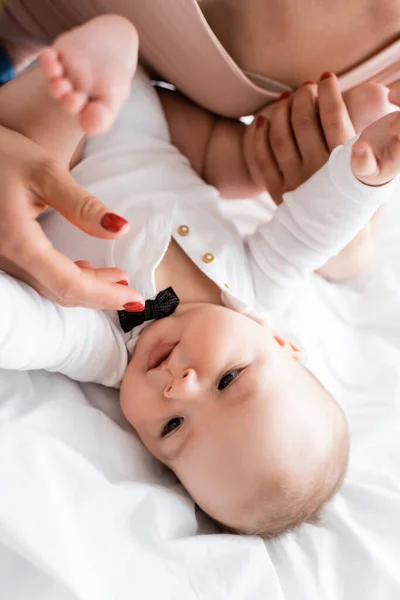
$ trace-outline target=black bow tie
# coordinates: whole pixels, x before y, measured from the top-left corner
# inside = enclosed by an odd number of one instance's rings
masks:
[[[179,299],[171,286],[158,293],[155,299],[145,301],[145,309],[140,312],[128,312],[124,310],[118,312],[120,324],[125,333],[130,331],[135,327],[141,325],[144,321],[164,318],[172,314],[176,309],[179,303]]]

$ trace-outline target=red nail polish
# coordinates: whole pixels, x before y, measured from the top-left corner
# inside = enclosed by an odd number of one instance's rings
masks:
[[[123,307],[127,312],[140,312],[144,310],[145,308],[143,304],[139,302],[128,302],[130,303],[126,303]]]
[[[282,100],[288,99],[291,95],[291,92],[287,91],[283,92],[279,97],[280,102]]]
[[[126,286],[130,285],[128,283],[128,281],[124,280],[119,280],[121,281],[118,281],[115,283]]]
[[[262,115],[258,115],[256,119],[256,128],[259,129],[265,124],[265,117]]]
[[[333,73],[330,72],[326,72],[322,74],[320,78],[321,81],[329,78],[333,77]]]
[[[108,231],[115,233],[119,232],[124,226],[128,224],[128,221],[121,217],[113,213],[106,213],[101,220],[101,226]]]

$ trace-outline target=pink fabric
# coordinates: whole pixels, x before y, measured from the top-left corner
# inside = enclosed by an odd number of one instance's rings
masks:
[[[139,32],[142,59],[156,72],[202,106],[221,115],[236,117],[252,114],[265,105],[276,100],[281,92],[291,88],[277,82],[251,74],[245,75],[226,52],[208,25],[195,0],[6,0],[6,9],[0,20],[0,35],[9,38],[30,39],[35,38],[45,43],[49,42],[58,34],[101,13],[113,12],[127,17],[134,23]],[[364,81],[375,81],[388,85],[400,78],[400,39],[375,56],[339,77],[342,92]]]

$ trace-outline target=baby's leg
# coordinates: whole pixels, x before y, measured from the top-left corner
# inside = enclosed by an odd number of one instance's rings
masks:
[[[45,149],[55,159],[67,167],[84,133],[77,118],[65,113],[60,104],[49,96],[47,81],[40,68],[35,68],[16,78],[0,89],[0,124],[18,132],[34,141]]]
[[[336,256],[331,259],[322,267],[317,271],[321,276],[330,281],[342,281],[355,278],[365,273],[370,267],[372,263],[375,250],[375,241],[376,237],[375,233],[378,221],[380,210],[371,218],[371,220],[361,232]]]
[[[117,36],[110,45],[109,38],[115,30],[114,24],[104,22],[96,24],[98,37],[93,22],[91,30],[70,32],[71,38],[60,35],[72,28],[83,24],[109,10],[128,19],[134,24],[138,2],[130,0],[111,0],[107,3],[102,0],[41,0],[37,2],[30,0],[4,0],[4,9],[0,16],[0,38],[10,41],[18,51],[25,51],[23,45],[34,43],[44,45],[50,43],[59,35],[54,47],[60,53],[61,65],[66,74],[66,81],[53,87],[54,94],[61,94],[63,90],[72,89],[79,94],[67,94],[63,101],[67,109],[77,110],[82,109],[82,125],[87,133],[99,133],[108,127],[123,102],[127,87],[125,83],[128,69],[132,75],[136,65],[137,53],[137,37],[134,28],[130,27],[130,40],[133,50],[127,46],[127,23],[125,23],[125,34],[119,27]],[[45,62],[51,55],[45,55],[43,66],[51,79],[59,76],[52,60]],[[102,60],[104,69],[100,77],[98,66],[92,81],[88,61],[91,65],[95,56],[98,56],[98,65]],[[90,96],[94,99],[86,104],[85,100]],[[95,51],[89,42],[95,40]],[[102,16],[109,19],[118,17]]]
[[[80,122],[83,130],[91,134],[102,133],[111,126],[119,110],[128,97],[131,81],[137,66],[138,48],[138,39],[135,27],[125,18],[115,15],[102,15],[62,35],[47,49],[41,54],[40,63],[44,73],[49,81],[50,93],[54,99],[58,99],[66,112],[79,115]]]

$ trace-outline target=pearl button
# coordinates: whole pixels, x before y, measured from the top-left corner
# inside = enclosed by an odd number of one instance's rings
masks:
[[[213,262],[215,257],[214,256],[212,253],[205,253],[202,258],[203,262],[205,263],[209,263]]]
[[[178,227],[178,234],[182,236],[186,236],[189,235],[190,231],[190,230],[189,226],[185,225],[182,225]]]

